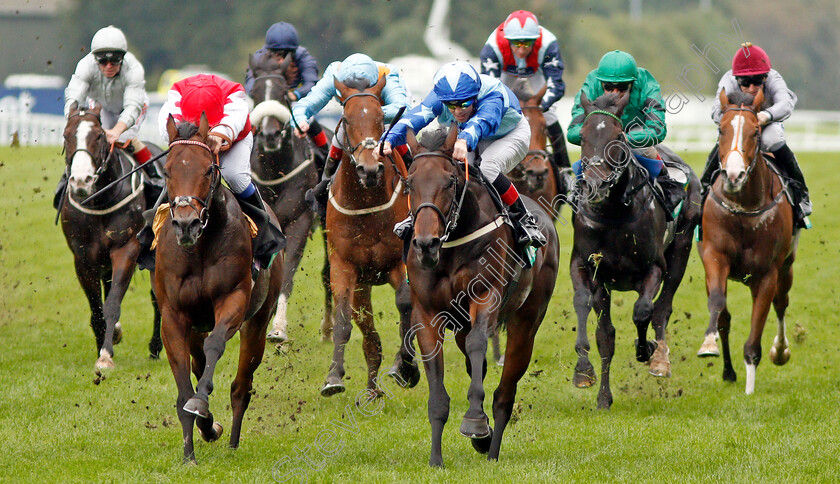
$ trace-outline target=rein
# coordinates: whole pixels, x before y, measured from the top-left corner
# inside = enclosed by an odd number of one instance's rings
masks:
[[[356,151],[358,151],[360,147],[364,150],[368,149],[372,150],[378,145],[378,140],[371,137],[365,138],[351,148],[349,146],[350,143],[346,127],[343,131],[343,139],[340,148],[345,152],[346,152],[351,162],[355,166],[359,164],[355,156]],[[361,92],[351,94],[341,102],[342,108],[345,108],[347,104],[352,98],[365,96],[374,98],[381,103],[381,98],[376,94],[368,92]],[[342,122],[346,125],[346,119],[343,114],[335,130],[338,131],[338,127]]]

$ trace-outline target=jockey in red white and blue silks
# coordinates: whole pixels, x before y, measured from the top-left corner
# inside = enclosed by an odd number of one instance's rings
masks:
[[[436,118],[443,127],[456,123],[459,131],[452,157],[473,164],[477,148],[480,152],[481,158],[480,171],[499,193],[502,199],[510,208],[518,230],[517,241],[522,246],[532,245],[538,247],[545,244],[545,240],[534,219],[522,202],[517,191],[505,174],[521,162],[527,153],[530,140],[530,127],[523,115],[518,101],[512,91],[497,79],[479,74],[471,65],[464,62],[453,62],[443,66],[434,77],[434,88],[419,105],[413,108],[382,137],[383,151],[387,154],[392,147],[405,144],[407,128],[411,128],[416,134]],[[464,115],[469,117],[460,121],[457,117]]]
[[[158,119],[160,132],[163,139],[170,142],[166,127],[168,116],[171,114],[177,122],[190,122],[198,126],[202,112],[206,115],[211,128],[209,135],[215,135],[223,140],[221,151],[219,155],[220,171],[233,192],[241,198],[248,198],[255,190],[250,173],[250,155],[253,142],[249,117],[249,107],[246,94],[242,85],[211,74],[199,74],[177,82],[169,90],[167,100],[162,107]]]

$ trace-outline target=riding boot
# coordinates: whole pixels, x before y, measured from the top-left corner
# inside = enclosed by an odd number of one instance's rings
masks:
[[[322,178],[316,186],[306,192],[305,196],[305,200],[309,202],[316,213],[324,220],[326,216],[327,193],[330,180],[336,171],[341,159],[343,153],[339,148],[331,147],[330,154],[326,161]]]
[[[144,179],[144,196],[147,208],[154,206],[165,185],[165,181],[161,175],[156,163],[148,163],[152,157],[152,153],[146,145],[137,138],[133,138],[125,147],[126,152],[132,155],[135,160],[138,164],[143,166],[143,170],[146,175]]]
[[[665,213],[666,211],[666,220],[670,222],[674,219],[675,215],[674,213],[677,207],[682,200],[685,193],[685,189],[682,184],[672,179],[669,175],[666,167],[663,167],[657,176],[656,181],[662,191]]]
[[[795,156],[786,143],[779,148],[772,152],[779,167],[785,176],[791,180],[791,186],[794,197],[794,212],[796,225],[800,227],[809,228],[810,222],[807,218],[812,212],[812,206],[809,196],[809,192],[802,173]]]
[[[564,133],[559,122],[556,122],[546,127],[549,141],[552,147],[553,153],[552,161],[556,170],[570,167],[570,161],[568,156]]]
[[[56,210],[58,210],[62,199],[64,195],[67,188],[68,180],[68,176],[67,171],[64,171],[61,177],[55,190],[53,205]]]
[[[709,155],[702,175],[700,179],[701,185],[701,194],[704,200],[709,189],[714,180],[715,173],[719,171],[720,167],[719,152],[719,145],[716,143]]]
[[[276,254],[286,246],[286,239],[281,229],[272,223],[266,210],[259,192],[252,183],[246,191],[254,189],[249,196],[235,195],[243,212],[253,220],[257,227],[257,234],[253,241],[254,260],[264,269],[269,268]]]
[[[541,230],[538,222],[523,203],[520,196],[509,206],[511,218],[516,226],[517,238],[517,244],[521,247],[526,247],[530,246],[536,248],[546,245],[547,240]]]
[[[140,244],[140,250],[137,260],[138,268],[153,271],[155,268],[155,253],[151,248],[155,235],[153,229],[154,218],[160,205],[167,197],[166,187],[164,186],[157,199],[149,205],[146,205],[150,208],[143,212],[143,217],[145,221],[144,227],[138,232],[136,236]]]
[[[323,175],[323,173],[330,146],[328,138],[317,120],[312,119],[307,134],[313,145],[313,160],[315,163],[318,173],[319,180]]]

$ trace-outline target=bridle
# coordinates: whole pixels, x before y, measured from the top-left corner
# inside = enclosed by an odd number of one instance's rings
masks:
[[[286,89],[284,94],[288,93],[288,88],[285,76],[281,74],[264,74],[254,78],[254,85],[258,80],[282,79]],[[291,117],[286,122],[282,124],[280,131],[280,139],[283,140],[289,139],[291,135]],[[257,147],[265,153],[272,153],[278,151],[282,148],[282,141],[279,147],[275,148],[269,148],[258,142]],[[282,99],[276,101],[283,103],[290,109],[290,107],[285,95],[284,95]],[[255,100],[256,105],[269,100],[268,98],[270,93],[267,89],[265,100],[257,104]],[[259,133],[260,127],[258,126],[254,126],[255,135]]]
[[[543,161],[548,161],[549,153],[544,149],[542,150],[529,150],[521,163],[525,163],[535,158],[538,158]],[[543,111],[539,106],[521,106],[521,109],[524,110],[529,109]]]
[[[71,165],[76,154],[80,152],[87,153],[93,161],[102,160],[99,166],[94,173],[94,185],[98,179],[105,171],[115,150],[115,145],[111,144],[110,149],[103,129],[97,138],[100,146],[102,147],[98,156],[95,155],[85,147],[79,148],[78,146],[73,152],[68,154],[65,161],[67,166]],[[99,128],[102,129],[100,117],[81,109],[79,112],[68,117],[68,121],[75,117],[83,117],[89,114],[95,116]]]
[[[748,179],[756,164],[760,151],[760,142],[756,141],[756,148],[749,162],[749,166],[746,167],[744,180]],[[735,146],[722,155],[720,157],[721,170],[725,159],[726,160],[731,152],[738,152],[742,154],[745,160],[747,159],[746,153],[742,151],[743,147],[737,141]],[[743,103],[740,107],[736,108],[734,107],[726,109],[723,114],[732,111],[747,112],[752,114],[758,120],[757,113],[752,109],[743,107]],[[760,139],[762,128],[759,122],[758,124],[758,129],[753,137],[757,140]],[[722,132],[719,126],[719,137]]]
[[[350,142],[346,127],[343,131],[343,139],[340,143],[340,147],[348,156],[351,162],[354,166],[358,166],[358,161],[355,156],[356,152],[361,148],[363,150],[372,150],[378,145],[378,140],[371,137],[366,137],[350,149]],[[347,104],[352,98],[366,96],[373,97],[381,103],[381,98],[376,94],[368,92],[360,92],[349,95],[341,102],[342,108],[346,107]],[[342,123],[347,124],[346,119],[343,114],[336,128],[337,133]]]
[[[218,156],[213,153],[209,146],[202,142],[194,140],[175,140],[169,144],[170,150],[173,146],[180,145],[192,145],[201,147],[207,150],[214,160],[210,166],[213,171],[211,183],[207,196],[203,199],[190,195],[184,195],[175,197],[169,204],[170,218],[174,221],[174,209],[183,206],[188,206],[196,213],[201,224],[201,231],[205,229],[209,221],[209,209],[214,195],[220,184],[221,176],[218,160]],[[196,201],[201,207],[200,211],[191,202]]]
[[[424,208],[430,208],[437,214],[444,226],[444,233],[440,238],[443,242],[447,241],[452,232],[456,229],[463,204],[464,199],[469,187],[469,168],[464,163],[465,181],[459,197],[458,194],[458,180],[457,171],[459,167],[458,164],[452,157],[440,152],[426,152],[415,155],[414,159],[416,163],[418,158],[432,156],[441,157],[447,160],[456,170],[456,174],[452,176],[453,182],[453,201],[450,205],[448,214],[444,215],[442,210],[434,203],[428,202],[420,204],[415,211],[409,210],[409,214],[413,222],[415,221],[418,213]]]

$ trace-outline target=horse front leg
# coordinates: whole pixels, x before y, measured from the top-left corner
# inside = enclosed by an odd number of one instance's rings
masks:
[[[301,261],[307,238],[311,232],[313,213],[309,210],[305,210],[298,218],[289,223],[284,232],[286,236],[287,244],[284,254],[283,267],[283,282],[277,304],[277,308],[272,323],[272,327],[267,336],[269,342],[280,343],[288,340],[287,329],[288,324],[287,315],[288,302],[293,290],[293,278]]]
[[[185,410],[185,406],[194,393],[190,375],[190,350],[188,342],[188,333],[190,329],[190,322],[174,311],[164,302],[162,306],[163,319],[162,332],[162,337],[167,356],[176,384],[178,392],[176,403],[177,414],[182,427],[183,447],[183,458],[184,462],[190,461],[194,463],[196,460],[194,451],[193,430],[196,415]]]
[[[468,359],[468,369],[470,373],[470,385],[468,391],[469,407],[462,420],[460,430],[461,434],[472,439],[482,439],[490,436],[492,432],[487,415],[482,408],[485,395],[483,383],[487,364],[486,357],[489,332],[488,328],[495,328],[500,301],[497,297],[499,293],[492,287],[483,300],[473,299],[470,304],[470,313],[471,327],[466,335],[464,343],[465,354]]]
[[[354,302],[357,279],[356,268],[345,262],[337,256],[331,262],[331,286],[334,299],[335,313],[335,322],[333,336],[333,342],[334,346],[332,359],[326,380],[321,390],[322,396],[329,396],[345,391],[343,380],[345,373],[344,364],[345,348],[350,338],[352,327],[352,309]]]
[[[792,286],[793,274],[792,264],[781,269],[778,284],[777,292],[773,300],[774,308],[778,319],[777,334],[774,338],[773,344],[769,352],[769,356],[774,364],[779,365],[785,365],[790,358],[790,350],[789,343],[785,334],[785,313],[789,303],[789,292]]]
[[[723,380],[734,382],[737,377],[732,365],[729,340],[731,317],[727,307],[726,300],[728,278],[730,270],[727,257],[706,247],[702,256],[706,277],[705,281],[708,298],[708,309],[710,316],[709,326],[706,331],[704,343],[697,356],[716,356],[720,354],[715,343],[715,335],[719,333],[723,354]]]
[[[442,448],[442,434],[449,415],[450,398],[444,386],[444,362],[442,336],[443,332],[432,326],[431,322],[434,315],[427,314],[423,309],[415,307],[412,312],[412,331],[417,334],[417,340],[425,370],[429,387],[428,410],[428,416],[431,428],[431,448],[429,465],[435,467],[443,467]]]
[[[160,352],[162,348],[161,333],[161,315],[158,303],[153,288],[150,293],[153,309],[153,333],[148,346],[150,354],[150,358],[155,360],[160,358]],[[154,280],[154,276],[152,275],[151,279]]]
[[[420,373],[417,363],[413,360],[414,350],[414,334],[410,331],[412,307],[410,289],[406,279],[404,266],[400,264],[398,268],[393,269],[389,275],[389,281],[395,290],[395,303],[400,315],[400,346],[396,356],[394,364],[388,372],[389,376],[393,377],[399,385],[405,388],[413,388],[420,381]]]
[[[207,334],[190,331],[187,336],[191,357],[192,355],[191,367],[193,374],[199,382],[206,366],[206,358],[204,352],[204,344]],[[212,442],[221,437],[223,431],[222,426],[214,420],[211,412],[207,417],[197,416],[195,422],[197,428],[202,439],[208,442]]]
[[[216,365],[225,351],[226,342],[239,330],[249,303],[249,293],[240,287],[224,298],[216,302],[214,310],[215,324],[213,329],[204,341],[204,354],[206,361],[202,375],[196,386],[196,393],[187,403],[184,407],[185,410],[203,418],[209,418],[211,414],[209,408],[209,397],[214,388],[213,379]],[[249,280],[244,284],[250,284]]]
[[[104,339],[99,358],[96,363],[96,369],[110,369],[115,367],[113,360],[114,352],[113,346],[115,337],[115,332],[118,328],[121,311],[121,304],[129,285],[135,268],[136,260],[140,248],[138,242],[132,242],[122,247],[111,251],[110,256],[112,269],[110,286],[103,309],[103,313],[106,325]]]
[[[745,394],[754,394],[756,371],[762,355],[761,338],[772,300],[776,294],[778,283],[778,273],[776,268],[772,268],[763,278],[750,285],[753,301],[750,332],[744,346],[744,357],[746,368],[746,377]]]
[[[368,396],[379,395],[380,391],[378,390],[376,381],[381,364],[382,356],[382,351],[381,340],[375,327],[372,310],[371,297],[371,285],[360,285],[355,292],[353,300],[352,309],[353,317],[362,334],[363,340],[363,348],[368,370],[368,375],[367,388],[369,392]]]
[[[590,284],[592,276],[585,262],[578,258],[572,257],[570,273],[574,292],[573,302],[577,318],[577,325],[575,349],[578,359],[574,370],[573,383],[577,388],[586,388],[592,386],[596,381],[595,371],[589,359],[590,346],[587,334],[587,320],[592,307],[592,292]]]
[[[91,314],[90,319],[90,324],[95,336],[97,354],[103,346],[105,331],[105,322],[103,314],[102,295],[102,286],[97,269],[94,264],[77,256],[75,259],[75,268],[78,279],[88,301]]]
[[[592,296],[592,305],[598,319],[598,325],[596,331],[596,340],[601,360],[601,382],[597,398],[597,408],[608,410],[613,401],[610,385],[610,369],[615,347],[615,329],[611,321],[610,307],[611,301],[611,297],[609,292],[603,285],[599,285]]]
[[[647,330],[653,315],[653,298],[659,290],[662,278],[662,270],[661,266],[654,264],[643,280],[638,290],[639,296],[635,304],[632,317],[637,330],[637,338],[635,342],[636,352],[636,360],[642,362],[648,362],[660,343],[656,341],[647,341],[646,336]],[[664,341],[664,335],[661,344],[665,344],[666,353],[665,358],[667,361],[667,345]]]
[[[324,250],[324,262],[321,273],[322,284],[324,288],[325,300],[322,320],[320,328],[321,332],[321,340],[325,342],[331,339],[334,324],[333,303],[333,294],[330,279],[331,267],[327,242],[325,234],[323,238]],[[322,229],[325,229],[323,221],[322,222]]]

